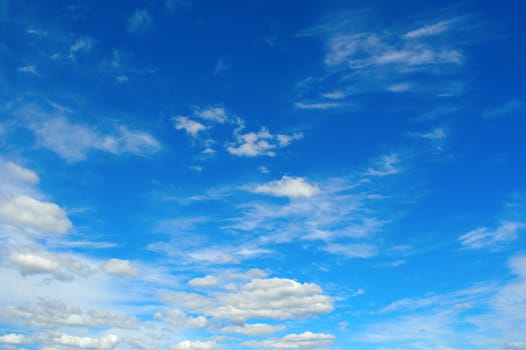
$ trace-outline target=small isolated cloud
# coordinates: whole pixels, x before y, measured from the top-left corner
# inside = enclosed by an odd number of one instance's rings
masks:
[[[442,33],[446,31],[450,28],[451,21],[445,20],[433,24],[429,24],[408,32],[404,36],[405,38],[410,39],[416,39],[425,37],[434,36]]]
[[[179,343],[173,346],[172,345],[172,350],[209,350],[216,349],[217,345],[215,341],[194,341],[186,340],[184,341]]]
[[[210,121],[220,123],[224,123],[228,120],[228,116],[224,108],[220,107],[209,106],[204,108],[199,108],[194,111],[194,114],[198,117],[207,121]]]
[[[188,284],[193,287],[211,287],[215,286],[219,284],[219,280],[216,276],[207,275],[207,276],[199,278],[195,278],[189,281]]]
[[[322,97],[333,100],[337,100],[345,98],[347,95],[345,92],[336,90],[336,91],[329,92],[325,93],[322,94]]]
[[[181,117],[175,117],[173,120],[176,130],[183,130],[188,134],[195,138],[198,134],[200,132],[206,130],[206,126],[205,125],[193,120],[189,119],[190,118],[183,116],[179,116]]]
[[[393,92],[397,93],[406,92],[410,90],[411,90],[411,84],[407,83],[397,83],[399,84],[394,84],[387,87],[387,90]]]
[[[499,243],[512,241],[516,239],[518,232],[526,227],[525,223],[519,222],[503,222],[493,231],[492,231],[485,227],[475,229],[466,233],[458,238],[463,245],[470,249],[477,249],[494,246]]]
[[[383,157],[377,162],[378,166],[377,168],[369,168],[366,173],[367,175],[374,176],[383,176],[392,175],[398,173],[399,169],[395,167],[399,162],[398,156],[395,154],[390,154]]]
[[[220,331],[224,333],[234,333],[241,334],[249,336],[254,336],[265,335],[281,331],[285,329],[286,327],[282,325],[273,325],[258,323],[254,324],[245,324],[238,326],[229,326],[221,328]]]
[[[86,52],[91,50],[94,44],[94,40],[88,37],[84,37],[86,38],[81,38],[74,42],[70,47],[68,58],[73,60],[74,59],[75,59],[77,53],[80,52],[84,51]]]
[[[311,110],[324,110],[336,108],[340,107],[344,104],[336,102],[327,102],[311,103],[301,102],[297,102],[293,105],[298,109]]]
[[[130,33],[141,33],[145,32],[150,29],[153,22],[151,17],[147,9],[136,9],[134,13],[130,16],[128,20],[127,31]]]
[[[268,129],[262,127],[259,132],[251,132],[243,134],[236,133],[236,140],[227,147],[228,152],[234,155],[247,157],[266,156],[276,156],[275,149],[287,146],[293,141],[301,139],[304,134],[298,133],[290,135],[279,134],[275,135],[271,134]]]
[[[280,338],[276,338],[258,341],[255,340],[244,342],[243,345],[252,347],[268,349],[326,349],[334,341],[335,337],[330,334],[306,332],[300,334],[290,334]]]
[[[503,105],[493,109],[488,110],[484,114],[484,118],[489,119],[503,117],[516,113],[523,109],[524,104],[520,99],[512,98]]]
[[[230,65],[227,63],[223,57],[220,57],[217,61],[214,68],[213,74],[217,76],[222,74],[228,70],[230,69]]]
[[[350,244],[344,244],[330,243],[323,249],[327,252],[331,254],[340,255],[350,259],[355,258],[370,258],[378,255],[378,249],[375,245],[367,244],[360,244],[356,243]]]
[[[447,137],[447,133],[445,128],[438,127],[428,132],[413,132],[409,133],[409,136],[420,139],[426,140],[430,142],[436,151],[442,151],[444,143]]]
[[[101,269],[108,274],[121,277],[130,277],[138,275],[138,270],[134,267],[132,265],[128,260],[124,260],[113,258],[101,265]]]
[[[75,124],[65,117],[62,116],[34,121],[27,126],[34,134],[38,142],[44,147],[55,152],[67,160],[73,162],[80,161],[85,159],[89,151],[96,150],[117,154],[130,153],[136,155],[146,155],[155,153],[161,149],[160,143],[151,135],[145,132],[129,129],[123,125],[116,126],[113,133],[104,134],[95,129],[85,125],[79,124]]]
[[[283,176],[281,180],[272,181],[268,183],[256,186],[253,190],[254,193],[268,194],[272,196],[294,198],[311,197],[320,192],[320,191],[317,185],[311,183],[300,177],[295,177]]]
[[[18,71],[26,73],[28,73],[32,74],[36,76],[41,76],[34,65],[29,65],[25,66],[22,66],[18,68]]]
[[[21,195],[8,199],[4,199],[0,198],[0,221],[16,226],[22,229],[27,229],[34,230],[40,233],[47,234],[65,234],[71,229],[72,225],[64,210],[54,203],[40,201],[27,195]]]

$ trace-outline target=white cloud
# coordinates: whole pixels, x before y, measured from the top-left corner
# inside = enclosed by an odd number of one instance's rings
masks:
[[[300,177],[295,177],[283,176],[282,179],[274,181],[261,185],[256,186],[252,191],[256,193],[268,194],[273,196],[293,198],[310,197],[314,196],[320,191],[317,185],[311,183]]]
[[[18,334],[11,333],[0,336],[0,344],[4,344],[17,345],[25,344],[29,341],[25,335],[19,334]]]
[[[144,9],[136,9],[133,14],[129,17],[128,22],[127,31],[131,33],[142,33],[148,30],[151,26],[153,22],[148,10]]]
[[[328,348],[330,344],[334,341],[335,337],[331,334],[319,333],[305,332],[301,334],[290,334],[278,339],[271,339],[259,341],[254,340],[245,342],[242,345],[268,349],[323,349]]]
[[[210,287],[218,285],[219,281],[217,277],[209,275],[206,276],[201,278],[195,278],[189,281],[188,284],[193,287]]]
[[[108,274],[111,275],[123,277],[129,277],[138,275],[138,271],[128,260],[114,259],[109,260],[102,265],[101,264],[101,269]]]
[[[502,242],[508,242],[516,239],[518,231],[522,230],[526,225],[521,222],[503,222],[493,231],[492,231],[485,227],[475,229],[466,233],[458,238],[464,246],[470,249],[478,249],[486,247],[490,247]]]
[[[264,335],[282,331],[286,328],[282,325],[273,325],[258,323],[254,324],[244,324],[240,326],[229,326],[221,328],[220,331],[224,333],[236,333],[245,335],[249,336],[253,336]]]
[[[57,259],[50,255],[37,254],[26,252],[20,252],[16,253],[12,253],[9,257],[9,260],[12,265],[16,267],[19,271],[25,274],[46,273],[55,272],[60,269],[60,264]]]
[[[448,136],[444,128],[439,127],[434,129],[429,132],[417,133],[411,133],[411,136],[430,140],[432,141],[436,141],[444,139]]]
[[[92,310],[85,312],[79,307],[75,305],[68,304],[61,300],[46,298],[40,298],[36,304],[32,304],[19,306],[8,306],[3,309],[1,319],[19,320],[32,327],[47,329],[56,329],[62,327],[88,327],[92,328],[109,327],[115,327],[123,329],[135,329],[139,324],[135,318],[124,313],[101,310]]]
[[[448,30],[450,26],[450,21],[444,20],[433,24],[429,24],[408,32],[404,34],[404,37],[408,39],[414,39],[437,35],[442,33]]]
[[[155,317],[178,328],[196,328],[200,329],[208,326],[209,322],[207,318],[201,315],[194,317],[187,315],[184,311],[177,309],[166,309],[161,312],[156,312]]]
[[[10,266],[16,268],[22,275],[41,274],[50,273],[55,279],[63,281],[72,281],[75,276],[79,276],[86,277],[95,272],[90,265],[76,258],[64,255],[51,253],[34,249],[30,250],[28,248],[10,252],[8,261]]]
[[[70,46],[69,55],[69,59],[74,59],[76,54],[80,51],[90,51],[94,44],[94,40],[88,37],[84,38],[79,39],[76,41]]]
[[[14,179],[18,180],[32,184],[36,184],[39,182],[39,178],[37,174],[32,170],[23,167],[9,160],[5,165],[8,172]]]
[[[67,160],[73,162],[85,159],[89,150],[97,150],[117,154],[130,153],[136,155],[147,155],[159,151],[161,147],[159,143],[154,137],[147,133],[140,131],[130,130],[126,127],[121,125],[116,127],[116,132],[112,134],[103,134],[94,129],[84,125],[71,123],[66,117],[55,117],[37,122],[33,122],[29,125],[29,129],[34,133],[38,141],[42,146],[55,152]]]
[[[399,83],[388,86],[387,89],[389,91],[398,93],[402,92],[406,92],[410,90],[411,90],[411,84],[407,83]]]
[[[375,245],[367,244],[358,244],[360,243],[352,244],[344,244],[330,243],[325,247],[325,251],[329,253],[334,254],[341,255],[348,258],[369,258],[378,255],[378,249]]]
[[[74,336],[66,334],[60,334],[62,335],[51,336],[48,341],[49,345],[59,345],[83,349],[105,350],[109,350],[113,349],[118,345],[119,341],[119,337],[115,335],[111,334],[106,335],[101,337],[84,337]]]
[[[383,176],[392,175],[398,173],[399,169],[394,166],[399,163],[398,155],[394,154],[388,154],[390,155],[383,156],[378,163],[379,168],[369,168],[367,171],[367,175],[374,176]]]
[[[211,350],[216,348],[216,342],[214,341],[192,341],[186,340],[177,344],[172,347],[173,350]]]
[[[336,90],[338,91],[335,91],[329,92],[322,94],[322,98],[323,97],[333,100],[337,100],[345,98],[347,95],[345,92]]]
[[[227,148],[228,152],[237,156],[253,157],[260,156],[275,156],[275,149],[287,146],[291,141],[300,139],[304,136],[300,133],[289,135],[280,134],[276,135],[271,134],[266,128],[262,127],[259,132],[251,132],[243,134],[235,134],[236,141],[231,143]]]
[[[337,102],[325,102],[313,103],[297,102],[293,105],[299,109],[314,110],[323,110],[341,107],[344,104]]]
[[[193,113],[197,116],[202,119],[219,123],[224,123],[228,120],[228,116],[224,108],[220,107],[216,107],[210,106],[212,107],[200,108],[198,109]]]
[[[191,135],[192,137],[196,137],[199,132],[206,130],[206,126],[196,121],[192,120],[187,117],[183,116],[179,116],[181,117],[176,117],[173,119],[175,124],[175,128],[178,130],[183,130],[187,133]]]
[[[32,229],[45,234],[49,234],[53,233],[62,234],[66,233],[71,229],[72,225],[64,210],[54,203],[48,202],[43,202],[28,196],[22,195],[7,199],[0,198],[0,220],[23,229]]]
[[[34,65],[28,65],[26,66],[22,66],[18,68],[18,71],[26,73],[30,73],[36,76],[40,76],[40,73],[39,73]]]
[[[227,71],[230,67],[223,57],[220,57],[217,61],[213,71],[214,76],[215,75],[220,75]]]

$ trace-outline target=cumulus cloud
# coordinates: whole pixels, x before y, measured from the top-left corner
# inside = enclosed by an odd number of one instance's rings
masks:
[[[300,133],[289,135],[280,134],[276,135],[271,134],[268,129],[262,127],[259,132],[251,132],[243,134],[237,133],[235,134],[236,140],[227,147],[228,152],[234,155],[247,157],[266,156],[276,156],[275,149],[287,146],[293,141],[301,139],[304,136]]]
[[[224,108],[220,107],[219,107],[209,106],[211,107],[199,108],[193,113],[197,116],[202,119],[209,121],[220,123],[224,123],[228,120],[228,116]]]
[[[173,119],[175,127],[178,130],[183,130],[188,134],[189,134],[193,137],[197,136],[199,132],[206,130],[206,126],[203,124],[196,121],[192,120],[187,117],[183,116],[179,116],[181,117],[176,117]]]
[[[217,277],[209,275],[207,275],[207,276],[199,278],[195,278],[189,281],[188,284],[193,287],[210,287],[218,285],[219,281]]]
[[[249,319],[259,319],[268,318],[282,320],[300,318],[305,318],[331,312],[333,308],[332,300],[329,296],[325,295],[318,285],[311,283],[300,283],[293,280],[277,278],[263,279],[256,278],[243,285],[237,290],[227,293],[220,293],[209,299],[196,294],[185,294],[184,298],[178,297],[170,298],[173,302],[183,304],[182,306],[195,312],[199,312],[220,319],[226,319],[236,322],[243,322]]]
[[[114,133],[104,134],[95,129],[85,125],[73,123],[63,116],[49,118],[46,120],[35,121],[29,124],[29,129],[33,132],[36,137],[38,142],[44,147],[58,154],[67,160],[73,162],[85,159],[89,151],[95,150],[118,154],[130,153],[136,155],[147,155],[159,151],[161,147],[159,142],[151,135],[142,131],[132,130],[122,125],[116,127]]]
[[[214,341],[194,341],[186,340],[177,344],[172,347],[173,350],[211,350],[216,348],[216,342]]]
[[[177,309],[166,309],[161,312],[156,312],[155,317],[178,328],[196,328],[200,329],[208,326],[209,322],[207,318],[203,316],[198,316],[194,317],[187,315],[184,311]]]
[[[136,9],[133,14],[129,17],[128,22],[127,31],[130,33],[141,33],[145,32],[150,29],[153,22],[149,12],[147,9]]]
[[[95,271],[87,264],[75,258],[63,255],[50,253],[43,251],[22,249],[18,251],[13,251],[9,254],[8,261],[9,265],[18,270],[22,275],[43,274],[51,274],[55,279],[63,281],[71,281],[77,276],[87,277]]]
[[[66,346],[74,348],[86,349],[103,350],[109,350],[114,349],[118,345],[119,341],[119,337],[115,335],[111,334],[106,335],[101,337],[86,337],[74,336],[66,334],[50,336],[47,342],[50,345]]]
[[[17,180],[32,184],[36,184],[39,182],[39,178],[37,174],[32,170],[23,167],[9,160],[5,165],[7,171],[10,176],[16,180]]]
[[[285,329],[285,326],[281,325],[273,325],[258,323],[253,324],[245,324],[241,325],[231,326],[224,327],[218,330],[224,333],[234,333],[241,334],[249,336],[253,336],[264,335],[273,333],[281,331]]]
[[[283,176],[281,180],[272,181],[268,183],[256,186],[253,190],[253,192],[258,193],[267,194],[278,197],[298,198],[305,197],[311,197],[315,195],[320,191],[317,185],[310,183],[303,178],[299,177],[295,177]]]
[[[26,336],[21,334],[20,334],[11,333],[0,336],[0,344],[18,345],[25,344],[29,342],[29,340]]]
[[[138,275],[138,270],[134,267],[132,265],[129,260],[124,260],[113,258],[101,265],[101,269],[108,274],[111,275],[123,277],[130,277]]]
[[[139,323],[135,318],[124,313],[101,310],[91,310],[84,312],[79,306],[68,304],[61,300],[48,298],[40,298],[36,304],[30,304],[19,306],[8,306],[2,309],[0,319],[7,319],[20,321],[27,325],[38,328],[47,329],[57,329],[61,327],[113,327],[127,329],[132,329],[137,327]]]
[[[71,228],[72,224],[68,218],[66,212],[56,204],[49,202],[43,202],[29,196],[24,195],[20,195],[7,199],[0,198],[0,220],[4,222],[18,227],[24,229],[31,229],[46,234],[63,234],[68,232]]]
[[[464,246],[470,249],[477,249],[494,246],[499,243],[512,241],[517,238],[517,233],[526,226],[523,222],[503,222],[493,231],[492,231],[485,227],[475,229],[462,235],[458,238]]]
[[[290,334],[283,337],[259,341],[254,340],[245,342],[242,345],[253,347],[269,349],[326,349],[334,341],[335,337],[331,334],[319,333],[305,332],[301,334]]]

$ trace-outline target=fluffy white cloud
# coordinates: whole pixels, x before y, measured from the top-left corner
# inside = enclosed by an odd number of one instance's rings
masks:
[[[207,327],[209,323],[208,319],[203,316],[199,316],[193,317],[187,315],[184,311],[178,309],[162,310],[162,312],[155,313],[155,317],[178,328],[203,328]]]
[[[180,116],[173,119],[175,126],[176,130],[183,130],[187,133],[191,135],[192,137],[196,137],[199,132],[206,130],[206,126],[200,123],[190,119],[189,118],[184,116]]]
[[[0,199],[0,220],[19,227],[32,229],[45,234],[55,233],[62,234],[71,229],[72,225],[64,210],[54,203],[47,202],[43,202],[28,196],[21,195],[8,199]]]
[[[201,278],[195,278],[189,281],[188,284],[193,287],[210,287],[218,285],[219,281],[217,277],[209,275],[206,276]]]
[[[133,14],[129,17],[128,22],[127,31],[131,33],[141,33],[147,31],[151,26],[153,22],[148,10],[144,9],[136,9]]]
[[[304,136],[300,133],[289,135],[280,134],[276,135],[271,134],[266,128],[262,128],[257,132],[251,132],[243,134],[235,133],[236,140],[227,147],[228,152],[234,155],[238,156],[253,157],[265,155],[266,156],[275,156],[275,149],[287,146],[291,143],[291,141],[300,139]]]
[[[20,345],[23,344],[27,343],[29,341],[25,335],[19,334],[18,334],[11,333],[0,336],[0,344]]]
[[[130,130],[124,126],[117,126],[114,134],[104,134],[88,126],[79,124],[73,124],[66,117],[60,116],[34,122],[29,124],[29,128],[35,135],[39,143],[44,147],[58,154],[68,161],[79,161],[85,159],[89,150],[97,150],[117,154],[130,153],[136,155],[145,155],[154,153],[160,150],[161,146],[157,140],[149,134],[141,131]]]
[[[270,349],[319,349],[326,348],[334,341],[335,337],[330,334],[306,332],[300,334],[290,334],[278,339],[271,339],[259,341],[247,341],[242,344],[246,346]]]
[[[172,347],[173,350],[210,350],[216,348],[216,342],[214,341],[192,341],[186,340],[177,344]]]
[[[32,170],[23,167],[13,162],[8,161],[5,165],[7,171],[14,179],[32,184],[36,184],[39,182],[39,178],[37,174]]]
[[[107,350],[113,349],[118,345],[119,341],[119,337],[115,335],[111,334],[106,335],[101,337],[86,337],[74,336],[65,334],[49,337],[48,344],[51,345],[67,346],[70,347],[84,349]]]
[[[470,249],[478,249],[495,245],[501,242],[508,242],[517,239],[517,232],[526,227],[525,223],[519,222],[503,222],[493,231],[492,231],[485,227],[476,229],[468,232],[458,238],[464,246]]]
[[[101,269],[105,272],[110,275],[125,277],[137,276],[138,271],[128,260],[124,260],[113,258],[101,265]]]
[[[264,335],[281,331],[285,329],[285,326],[281,325],[273,325],[258,323],[254,324],[245,324],[238,326],[229,326],[221,328],[220,331],[226,333],[236,333],[245,335],[250,336]]]
[[[69,327],[114,327],[126,329],[132,329],[138,327],[138,321],[133,317],[123,313],[99,310],[92,310],[85,312],[78,306],[69,304],[57,299],[42,298],[35,304],[31,304],[19,306],[9,306],[2,309],[0,319],[18,320],[29,326],[47,329],[55,329],[66,326]]]
[[[282,179],[274,181],[261,185],[256,186],[253,191],[257,193],[268,194],[273,196],[293,198],[307,197],[311,197],[318,193],[320,189],[316,185],[311,183],[300,177],[295,177],[283,176]]]
[[[43,251],[35,250],[22,249],[18,251],[12,251],[9,255],[8,262],[10,266],[18,270],[21,274],[25,275],[49,273],[57,280],[66,281],[72,281],[77,276],[87,277],[95,271],[87,264],[75,258],[63,255],[55,254]]]
[[[211,121],[219,123],[225,123],[228,119],[227,113],[226,112],[224,108],[220,107],[208,107],[206,108],[199,109],[194,112],[194,114],[198,117],[208,121]]]

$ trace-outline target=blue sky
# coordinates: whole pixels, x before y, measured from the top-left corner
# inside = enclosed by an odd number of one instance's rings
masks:
[[[162,349],[185,350],[234,349],[460,349],[526,349],[526,219],[525,156],[526,106],[522,2],[483,1],[221,1],[180,0],[150,1],[0,1],[0,348],[5,349]]]

